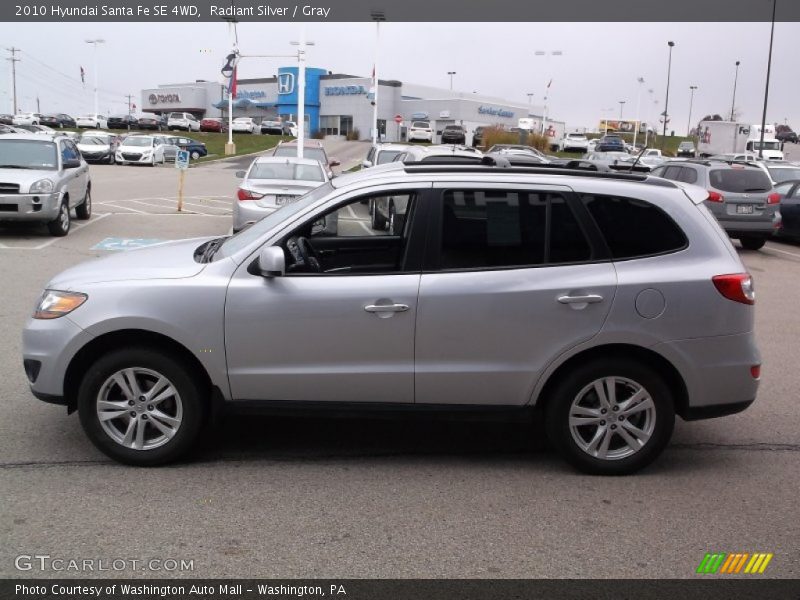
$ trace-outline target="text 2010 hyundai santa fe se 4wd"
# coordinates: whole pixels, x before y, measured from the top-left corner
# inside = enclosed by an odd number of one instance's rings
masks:
[[[72,267],[50,281],[24,331],[24,367],[36,397],[78,409],[83,429],[99,449],[119,461],[139,465],[161,464],[183,455],[197,439],[208,416],[219,407],[388,409],[499,410],[542,413],[552,442],[568,461],[589,473],[628,474],[650,463],[668,443],[676,414],[688,420],[737,413],[755,400],[761,362],[754,340],[753,284],[730,242],[704,204],[707,191],[649,176],[562,171],[554,169],[393,163],[332,180],[234,236],[164,243]],[[353,218],[367,202],[403,198],[403,226],[390,233]],[[335,211],[340,225],[334,235],[317,224]]]

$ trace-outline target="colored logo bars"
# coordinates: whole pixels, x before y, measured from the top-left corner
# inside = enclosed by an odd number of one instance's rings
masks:
[[[773,557],[773,553],[726,553],[707,553],[695,572],[702,574],[737,574],[741,573],[748,574],[763,574]]]

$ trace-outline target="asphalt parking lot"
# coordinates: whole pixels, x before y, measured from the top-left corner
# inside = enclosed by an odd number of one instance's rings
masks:
[[[189,462],[156,469],[137,469],[112,463],[89,444],[75,415],[31,397],[21,363],[21,330],[45,282],[72,264],[126,248],[124,240],[163,240],[225,234],[231,227],[231,200],[244,159],[200,165],[187,173],[185,213],[177,214],[177,172],[171,168],[92,166],[95,215],[64,238],[52,238],[40,227],[0,227],[0,270],[4,295],[0,321],[0,485],[5,499],[0,508],[0,577],[75,576],[79,573],[16,571],[13,559],[20,554],[47,554],[64,558],[193,559],[194,571],[179,573],[121,570],[104,576],[305,577],[535,578],[540,577],[691,577],[706,552],[774,552],[766,577],[800,577],[797,483],[800,472],[800,371],[796,367],[800,317],[800,244],[770,241],[762,251],[738,250],[755,280],[757,292],[757,335],[763,357],[762,384],[757,402],[745,413],[721,419],[677,424],[672,443],[654,466],[631,478],[600,478],[578,474],[535,440],[528,426],[502,423],[264,418],[230,419],[210,435]],[[800,159],[800,146],[786,145],[792,159]],[[360,148],[347,147],[353,163]]]

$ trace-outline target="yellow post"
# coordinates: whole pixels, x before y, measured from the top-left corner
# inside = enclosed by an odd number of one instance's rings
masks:
[[[184,179],[185,177],[185,169],[179,169],[179,174],[178,197],[178,204],[177,211],[182,213],[183,203]]]

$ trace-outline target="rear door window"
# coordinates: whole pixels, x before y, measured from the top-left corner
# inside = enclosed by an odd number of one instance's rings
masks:
[[[732,168],[728,169],[715,169],[710,171],[709,178],[711,186],[722,191],[736,193],[767,192],[772,188],[772,184],[768,176],[759,169]]]
[[[678,180],[684,182],[692,184],[696,183],[698,179],[697,173],[695,169],[691,167],[681,167],[681,171]]]
[[[639,199],[604,195],[583,195],[582,200],[604,237],[613,258],[622,259],[650,256],[678,251],[686,247],[687,241],[685,235],[676,223],[661,209],[650,203]]]

